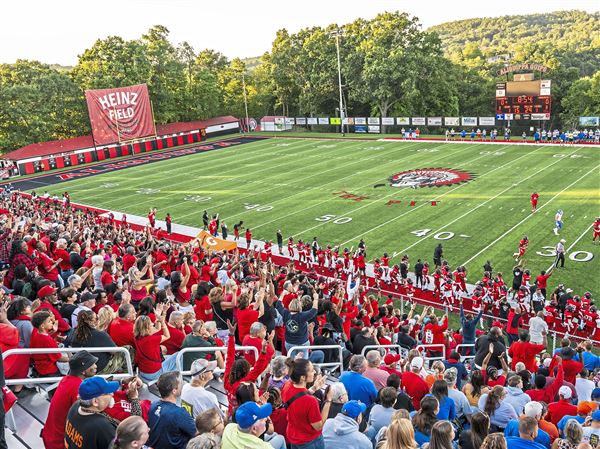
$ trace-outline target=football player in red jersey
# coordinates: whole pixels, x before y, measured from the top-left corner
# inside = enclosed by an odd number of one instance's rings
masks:
[[[384,252],[382,257],[381,260],[381,264],[383,271],[383,278],[385,282],[389,281],[389,262],[390,258],[386,252]]]
[[[434,282],[434,286],[433,295],[435,298],[437,295],[438,299],[441,295],[441,285],[442,273],[440,269],[436,269],[433,275]]]
[[[430,283],[429,272],[429,265],[426,261],[423,265],[422,277],[422,281],[421,290],[429,290],[428,287]]]
[[[537,208],[538,198],[539,200],[539,195],[537,192],[533,192],[531,196],[532,212],[536,212]]]
[[[529,241],[527,236],[525,236],[519,241],[519,245],[518,252],[514,253],[513,252],[513,257],[516,256],[515,261],[516,262],[517,262],[524,257]]]
[[[595,242],[597,238],[600,242],[600,217],[597,217],[593,225],[593,242]]]

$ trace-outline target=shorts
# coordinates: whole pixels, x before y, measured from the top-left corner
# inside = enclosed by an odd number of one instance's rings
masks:
[[[562,229],[563,223],[562,225],[562,221],[555,221],[555,227],[558,229]]]

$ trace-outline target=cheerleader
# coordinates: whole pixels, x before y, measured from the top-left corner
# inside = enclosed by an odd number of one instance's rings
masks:
[[[290,237],[289,236],[287,245],[289,257],[290,260],[294,260],[295,256],[294,245],[293,237]]]
[[[428,287],[430,283],[429,272],[429,265],[426,261],[423,265],[422,278],[423,283],[421,287],[422,290],[429,290]]]
[[[390,271],[389,267],[389,263],[390,257],[389,259],[388,253],[384,252],[382,257],[381,260],[381,264],[383,271],[383,275],[384,281],[389,282],[389,275]]]

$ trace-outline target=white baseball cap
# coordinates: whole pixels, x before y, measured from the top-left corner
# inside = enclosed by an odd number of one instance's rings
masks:
[[[566,386],[562,386],[559,390],[559,395],[563,397],[565,399],[570,399],[572,396],[572,391],[570,387]]]

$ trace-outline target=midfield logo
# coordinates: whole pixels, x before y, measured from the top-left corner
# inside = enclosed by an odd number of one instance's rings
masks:
[[[476,176],[471,173],[453,169],[441,168],[425,168],[423,169],[418,169],[405,171],[392,175],[389,179],[390,186],[399,188],[406,187],[414,188],[425,187],[439,187],[449,185],[458,184],[470,181]],[[374,187],[384,186],[386,184],[379,184]]]

